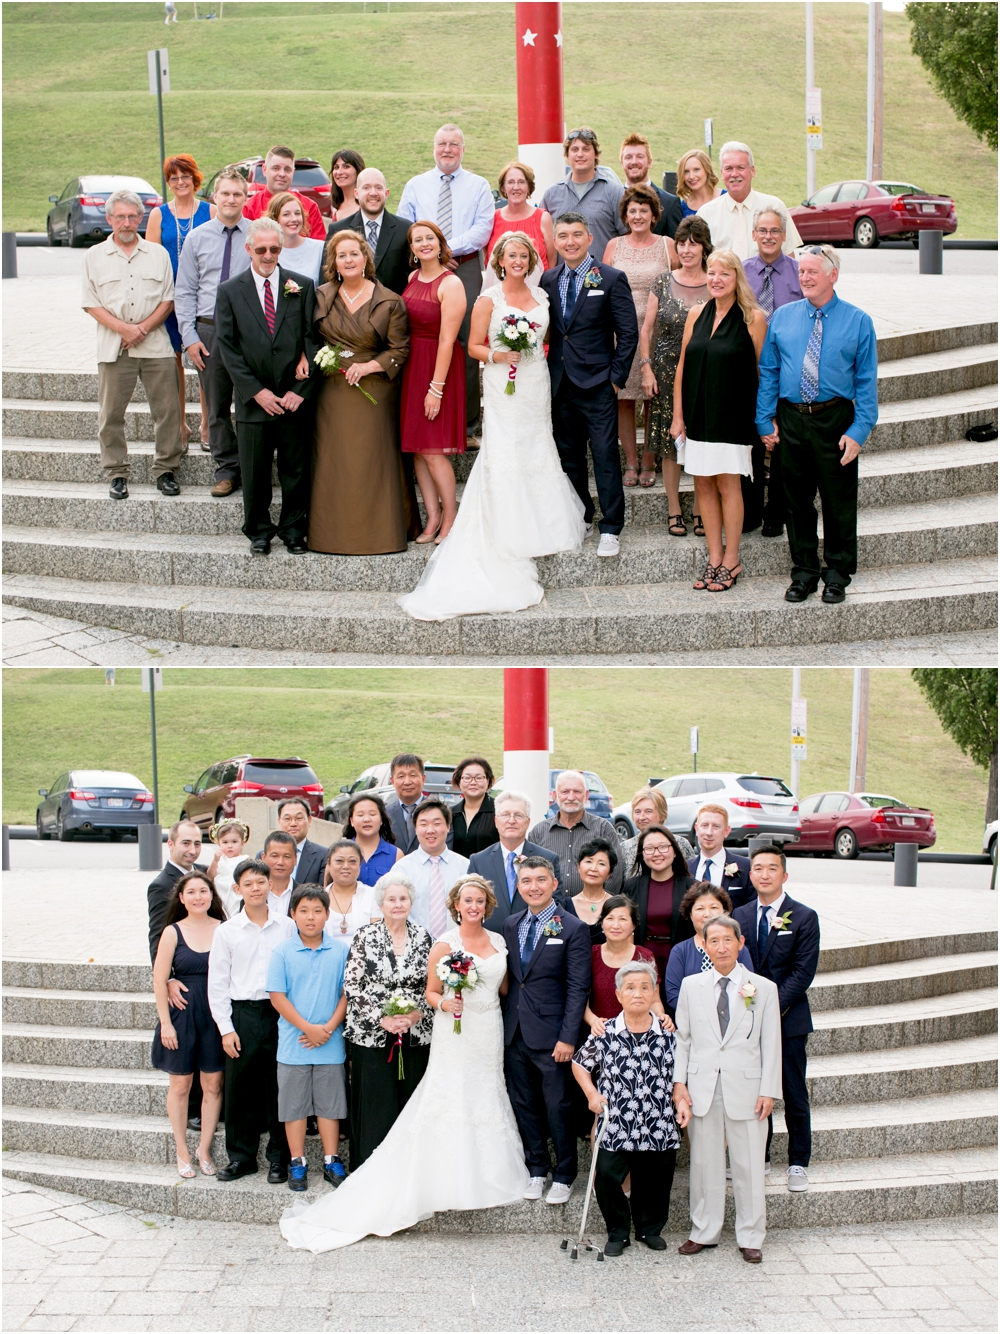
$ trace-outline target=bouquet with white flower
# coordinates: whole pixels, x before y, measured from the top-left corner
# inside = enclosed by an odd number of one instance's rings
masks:
[[[354,352],[339,343],[332,345],[326,344],[315,354],[314,363],[323,371],[324,375],[329,376],[339,373],[346,376],[346,371],[341,363],[354,356]],[[359,384],[353,385],[371,402],[377,406],[377,402],[373,396],[363,389]]]
[[[419,1007],[416,1000],[402,993],[396,993],[383,1004],[382,1011],[383,1017],[394,1017],[407,1016]],[[395,1041],[390,1049],[387,1063],[391,1062],[394,1051],[398,1053],[397,1062],[397,1079],[401,1081],[404,1077],[404,1070],[402,1046],[402,1033],[395,1033]]]
[[[456,950],[442,959],[437,965],[436,974],[443,984],[452,991],[457,999],[461,1000],[461,994],[463,990],[474,987],[479,981],[479,976],[472,956],[460,950]],[[461,1033],[461,1010],[455,1013],[453,1030],[456,1034]]]
[[[536,351],[538,347],[540,324],[531,321],[523,314],[508,313],[501,318],[498,337],[506,349],[524,354]],[[515,393],[516,364],[512,364],[509,369],[508,382],[505,388],[505,393],[511,395]]]

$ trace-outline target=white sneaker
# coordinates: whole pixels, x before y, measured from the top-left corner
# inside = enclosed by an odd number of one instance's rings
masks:
[[[569,1184],[553,1182],[545,1198],[546,1203],[552,1205],[558,1205],[566,1203],[570,1197],[572,1188]]]
[[[620,541],[617,535],[606,533],[602,533],[598,544],[597,555],[600,557],[615,557],[619,555]]]
[[[809,1188],[807,1170],[801,1166],[791,1166],[786,1170],[787,1182],[787,1187],[790,1192],[806,1192]]]
[[[527,1188],[522,1197],[527,1200],[538,1200],[542,1198],[546,1177],[531,1177]]]
[[[772,1166],[770,1161],[765,1161],[764,1172],[765,1177],[771,1176]]]

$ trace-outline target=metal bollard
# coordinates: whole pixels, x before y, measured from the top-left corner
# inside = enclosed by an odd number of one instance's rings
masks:
[[[162,869],[162,828],[158,825],[139,825],[137,830],[139,853],[139,870],[156,872]]]
[[[2,871],[10,871],[9,828],[5,823],[2,827]]]
[[[2,279],[14,279],[18,278],[17,264],[16,234],[12,232],[4,232],[2,236]]]
[[[909,843],[895,843],[894,848],[894,886],[916,887],[918,871],[918,844]]]
[[[766,846],[771,846],[773,841],[770,837],[762,836],[748,839],[747,852],[747,857],[751,859],[755,851]]]
[[[919,232],[919,274],[943,275],[943,232],[927,230]]]

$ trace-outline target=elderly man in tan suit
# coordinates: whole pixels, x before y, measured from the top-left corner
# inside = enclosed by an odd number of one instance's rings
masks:
[[[781,1039],[778,991],[774,983],[750,972],[736,960],[744,942],[738,922],[725,915],[712,918],[704,928],[705,947],[714,967],[683,980],[676,1011],[677,1047],[674,1076],[674,1098],[679,1126],[689,1126],[691,1235],[678,1251],[689,1256],[718,1244],[724,1221],[726,1190],[726,1146],[728,1142],[736,1209],[736,1241],[747,1263],[760,1263],[766,1223],[764,1166],[768,1119],[781,1088]]]

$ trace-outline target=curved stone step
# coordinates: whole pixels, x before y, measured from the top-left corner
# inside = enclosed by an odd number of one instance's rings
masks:
[[[975,989],[997,987],[997,952],[987,951],[907,960],[818,974],[809,993],[812,1012],[849,1009],[864,1005],[879,1006]]]
[[[945,935],[937,934],[885,940],[863,941],[848,946],[821,947],[817,973],[822,974],[909,960],[948,957],[988,951],[996,952],[998,945],[998,931],[959,931]],[[22,981],[21,975],[17,973],[16,980]]]
[[[878,422],[865,445],[866,451],[873,452],[944,442],[963,436],[970,427],[990,423],[995,426],[997,421],[997,390],[995,384],[922,398],[907,399],[880,405]]]
[[[39,1064],[85,1068],[102,1067],[116,1069],[151,1070],[150,1053],[153,1030],[123,1029],[77,1026],[61,1026],[33,1023],[13,1024],[4,1024],[4,1060],[19,1064]]]
[[[83,991],[46,988],[4,987],[2,991],[2,1010],[4,1024],[26,1024],[115,1029],[151,1029],[156,1024],[157,1016],[153,995],[145,993]]]
[[[809,1057],[828,1054],[876,1050],[939,1042],[996,1033],[998,1022],[997,1010],[998,994],[995,988],[952,993],[896,1003],[846,1009],[820,1011],[814,1015],[815,1030],[809,1040]]]
[[[131,1069],[108,1067],[61,1066],[42,1062],[20,1063],[5,1059],[2,1072],[4,1105],[45,1108],[58,1115],[64,1111],[100,1114],[119,1114],[129,1117],[165,1117],[169,1075],[150,1068]]]
[[[997,1045],[995,1037],[991,1034],[951,1041],[872,1051],[819,1055],[809,1058],[807,1075],[812,1106],[891,1100],[976,1089],[997,1089]]]
[[[881,363],[878,370],[878,399],[881,404],[960,391],[997,383],[997,366],[998,348],[995,343],[948,349],[933,353],[914,355]]]

